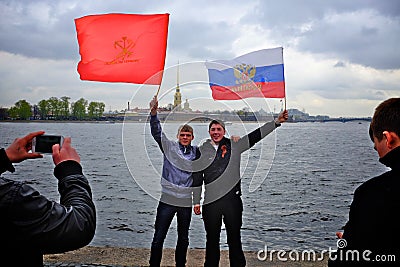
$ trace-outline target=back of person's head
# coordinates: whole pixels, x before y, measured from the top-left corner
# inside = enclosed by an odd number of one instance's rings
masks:
[[[385,131],[397,133],[395,134],[400,137],[400,98],[390,98],[379,104],[375,111],[370,125],[369,134],[372,141],[374,136],[380,141],[383,137],[383,132]]]
[[[209,124],[209,130],[211,129],[212,125],[216,124],[221,125],[221,126],[225,131],[225,125],[223,121],[217,119],[213,119]]]
[[[182,132],[188,132],[192,133],[193,136],[193,128],[187,124],[183,124],[185,125],[181,125],[178,129],[178,134],[180,134]]]

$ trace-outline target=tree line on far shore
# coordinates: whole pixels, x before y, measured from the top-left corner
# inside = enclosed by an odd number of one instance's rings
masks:
[[[25,120],[96,120],[102,118],[105,108],[105,103],[93,101],[89,103],[87,99],[81,98],[74,102],[70,102],[70,97],[64,96],[60,98],[54,97],[41,100],[36,104],[33,105],[23,99],[18,101],[10,108],[3,108],[0,112],[0,119]]]

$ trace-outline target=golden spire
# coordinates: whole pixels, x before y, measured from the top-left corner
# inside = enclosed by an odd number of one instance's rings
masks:
[[[181,105],[182,103],[180,90],[179,85],[179,62],[178,60],[177,71],[177,82],[176,91],[174,96],[174,100],[173,109],[176,111],[181,111],[182,109]]]

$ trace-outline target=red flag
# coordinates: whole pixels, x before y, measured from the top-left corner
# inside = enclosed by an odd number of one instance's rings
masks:
[[[78,65],[78,70],[81,80],[86,80],[108,82],[123,82],[141,84],[161,84],[162,72],[164,68],[168,30],[169,14],[156,14],[148,15],[126,14],[105,14],[101,15],[91,15],[76,19],[75,22],[81,60]]]

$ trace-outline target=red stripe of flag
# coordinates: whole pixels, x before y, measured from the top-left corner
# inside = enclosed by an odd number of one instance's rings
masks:
[[[285,91],[281,89],[285,87],[285,81],[279,82],[257,83],[250,83],[242,85],[232,86],[222,86],[212,85],[211,88],[212,92],[212,96],[214,100],[238,100],[251,97],[268,98],[285,98]]]

